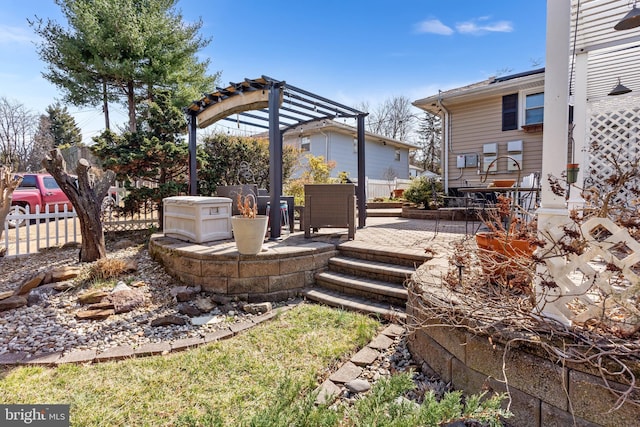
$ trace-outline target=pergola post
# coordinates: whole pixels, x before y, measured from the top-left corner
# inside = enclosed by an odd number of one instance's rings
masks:
[[[281,84],[273,82],[269,86],[268,108],[269,128],[269,143],[270,165],[269,175],[270,191],[270,207],[269,220],[271,225],[270,236],[270,240],[276,240],[280,238],[281,232],[281,223],[280,200],[282,193],[282,175],[283,163],[282,159],[283,151],[283,147],[282,134],[280,128],[279,113]]]
[[[189,195],[193,196],[198,194],[197,179],[196,139],[197,119],[195,115],[189,112],[187,117],[188,127],[188,141],[189,163],[189,176],[188,191]]]
[[[364,228],[366,225],[366,216],[367,218],[366,209],[366,181],[365,158],[365,115],[360,113],[357,117],[357,124],[358,170],[357,202],[358,212],[358,228]]]

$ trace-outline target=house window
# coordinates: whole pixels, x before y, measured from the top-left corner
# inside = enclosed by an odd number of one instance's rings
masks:
[[[357,138],[354,138],[353,141],[353,153],[357,153],[358,151],[358,142]]]
[[[394,160],[396,161],[400,161],[401,158],[401,154],[399,149],[395,149],[394,156]]]
[[[502,131],[514,130],[518,128],[518,93],[503,96],[502,101]]]
[[[310,137],[306,136],[308,137],[302,137],[301,140],[301,151],[304,152],[309,152],[310,150],[310,143],[311,145]]]
[[[525,101],[524,116],[524,124],[526,125],[539,124],[543,123],[544,107],[544,93],[537,93],[526,95]]]

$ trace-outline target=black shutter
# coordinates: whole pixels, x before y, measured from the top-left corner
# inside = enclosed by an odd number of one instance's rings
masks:
[[[518,128],[518,93],[514,94],[508,95],[503,96],[502,101],[502,131],[514,130]]]

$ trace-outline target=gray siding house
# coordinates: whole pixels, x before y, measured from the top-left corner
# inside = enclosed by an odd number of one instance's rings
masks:
[[[443,122],[442,149],[444,187],[452,194],[458,187],[482,185],[480,180],[491,163],[495,160],[489,172],[488,182],[494,179],[516,179],[519,167],[509,157],[516,160],[520,167],[520,177],[541,172],[544,99],[544,68],[508,76],[493,78],[467,86],[446,91],[413,102],[414,106],[442,117]]]
[[[299,126],[284,133],[283,138],[283,144],[293,146],[301,150],[303,155],[307,153],[316,156],[322,156],[328,161],[336,161],[336,166],[332,172],[332,177],[337,177],[340,172],[347,172],[352,179],[357,179],[358,174],[356,128],[352,126],[327,120]],[[406,179],[410,178],[409,167],[409,152],[417,148],[415,144],[400,141],[371,133],[365,132],[365,171],[368,179],[384,179],[395,178]]]

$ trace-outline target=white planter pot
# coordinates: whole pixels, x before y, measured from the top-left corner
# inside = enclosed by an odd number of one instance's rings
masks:
[[[233,216],[231,219],[233,233],[238,252],[244,255],[256,255],[261,251],[267,230],[268,224],[268,217],[265,215],[259,215],[255,218],[246,218],[239,216]]]

